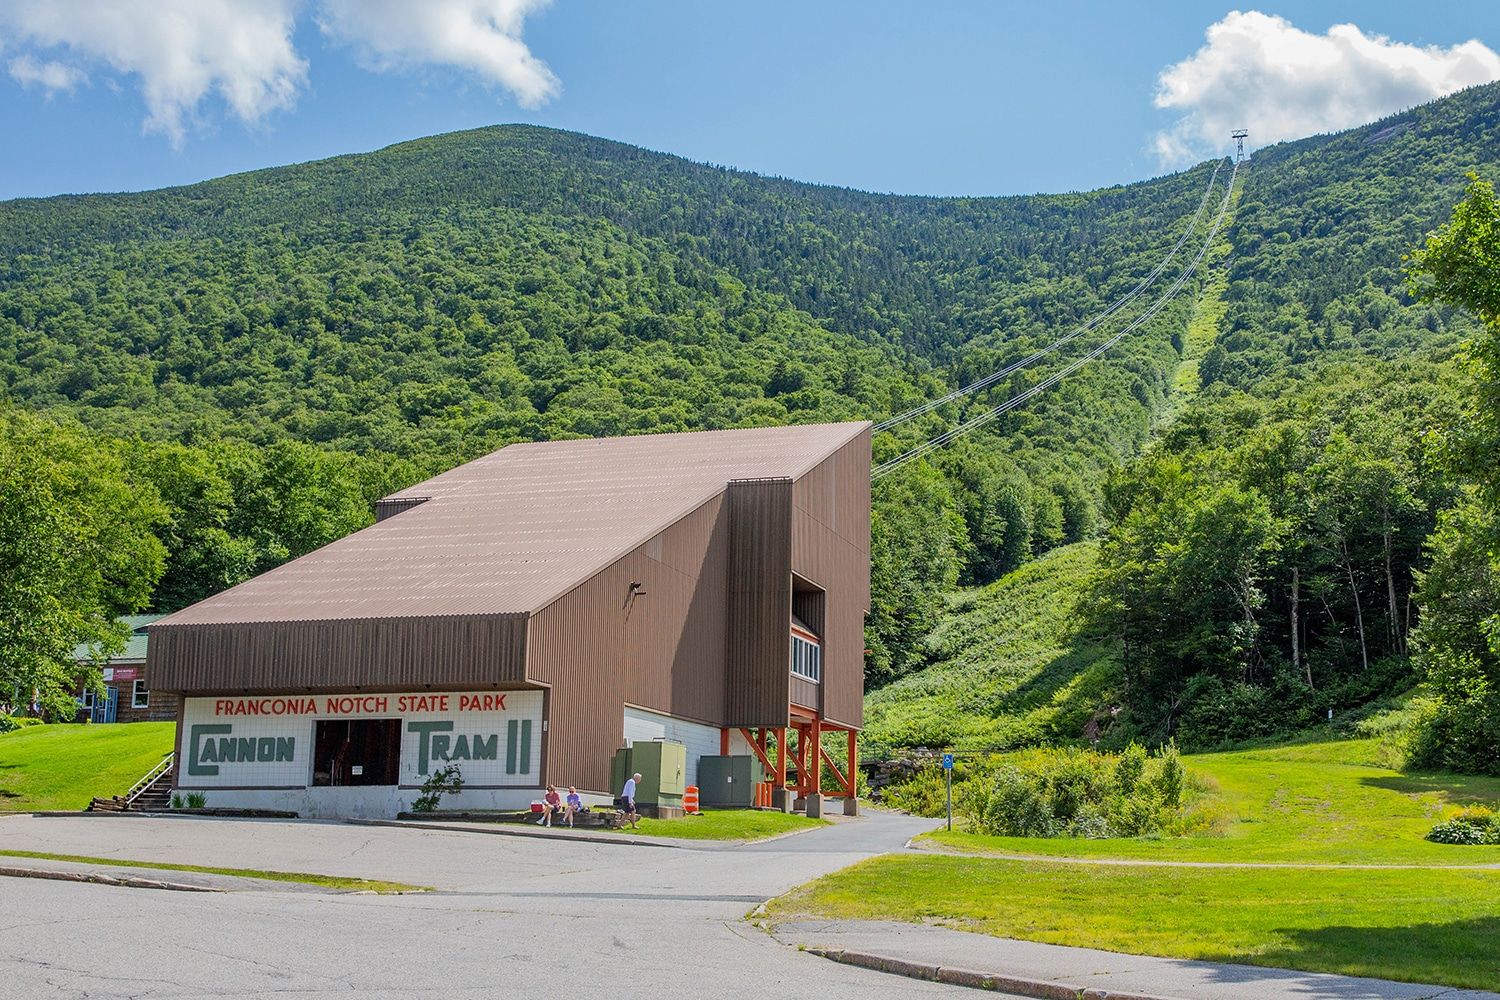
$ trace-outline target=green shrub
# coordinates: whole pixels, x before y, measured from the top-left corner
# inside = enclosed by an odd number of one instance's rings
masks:
[[[413,802],[413,812],[435,812],[444,794],[457,794],[462,788],[464,783],[459,765],[453,761],[433,770],[422,783],[420,793]]]
[[[1460,845],[1500,845],[1500,813],[1483,806],[1470,806],[1461,810],[1454,816],[1434,826],[1425,839],[1438,843]]]
[[[35,717],[0,714],[0,734],[6,733],[30,726],[43,724],[45,720]]]
[[[189,792],[186,796],[186,808],[195,809],[202,809],[207,807],[206,793],[199,791]]]
[[[1145,772],[1148,758],[1147,750],[1138,743],[1132,741],[1123,750],[1117,763],[1115,773],[1116,786],[1120,795],[1128,798],[1134,794],[1139,783]]]
[[[1052,806],[1037,779],[1012,766],[998,768],[988,783],[987,794],[982,796],[982,811],[977,811],[970,816],[984,832],[997,835],[1027,837],[1051,837],[1058,832]]]
[[[1182,804],[1186,773],[1175,740],[1169,740],[1159,753],[1159,768],[1155,783],[1162,802],[1170,810],[1177,810]]]
[[[1154,760],[1138,744],[1117,755],[1075,748],[1036,749],[1008,755],[991,768],[976,767],[973,774],[955,794],[955,806],[973,830],[999,836],[1034,837],[1066,836],[1090,838],[1140,836],[1211,828],[1212,816],[1188,817],[1187,802],[1207,788],[1191,781],[1174,744],[1169,743]]]

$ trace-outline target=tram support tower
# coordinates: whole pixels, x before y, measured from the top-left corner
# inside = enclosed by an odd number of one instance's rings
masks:
[[[1232,132],[1231,136],[1236,142],[1236,148],[1237,162],[1242,162],[1244,159],[1244,141],[1248,136],[1248,130],[1244,129],[1237,129]]]

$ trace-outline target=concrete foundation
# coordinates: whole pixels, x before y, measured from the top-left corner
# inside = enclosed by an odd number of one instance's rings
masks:
[[[794,808],[794,794],[792,790],[784,788],[772,788],[772,808],[790,814]]]
[[[859,802],[858,798],[853,796],[843,798],[843,815],[848,816],[860,816]]]
[[[823,795],[819,793],[810,793],[805,800],[805,809],[807,817],[811,819],[816,818],[821,818],[824,811],[825,799]]]

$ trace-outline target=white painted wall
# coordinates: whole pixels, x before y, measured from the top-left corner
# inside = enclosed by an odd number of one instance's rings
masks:
[[[304,818],[393,818],[400,812],[410,810],[419,790],[392,786],[283,789],[212,789],[204,792],[207,807],[277,810],[294,812]],[[465,789],[456,795],[444,796],[441,810],[520,811],[528,809],[531,802],[541,798],[541,791],[533,788]],[[589,806],[609,805],[609,797],[584,793],[582,797]]]
[[[178,774],[181,788],[196,790],[244,788],[298,792],[312,780],[315,723],[322,719],[401,718],[402,726],[399,772],[401,785],[416,786],[440,763],[444,751],[458,763],[466,785],[534,787],[541,778],[543,692],[530,690],[501,692],[431,692],[369,696],[287,696],[283,698],[186,698],[182,709],[183,755]],[[279,752],[252,760],[222,759],[213,750],[222,740],[267,742]],[[398,790],[373,786],[312,790],[317,793],[334,792],[372,802],[377,795],[395,802]],[[411,729],[413,723],[451,723],[449,731],[427,733],[429,757],[425,772],[420,766],[421,733]],[[513,758],[510,753],[509,735],[514,722],[518,738]],[[474,750],[481,742],[494,753],[487,760]],[[529,747],[519,744],[520,734],[529,731]],[[503,694],[504,708],[495,707],[495,699]],[[244,714],[248,703],[261,714]]]
[[[720,731],[718,727],[681,719],[662,713],[626,705],[624,712],[623,736],[627,745],[640,741],[666,740],[685,744],[687,761],[685,783],[689,785],[697,785],[698,758],[707,755],[713,756],[720,754]],[[730,751],[731,755],[752,755],[754,750],[737,730],[731,730]]]

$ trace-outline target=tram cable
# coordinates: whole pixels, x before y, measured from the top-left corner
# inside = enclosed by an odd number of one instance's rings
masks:
[[[1162,294],[1138,316],[1118,332],[1079,358],[1042,381],[1000,404],[883,463],[872,470],[872,481],[876,481],[910,462],[942,447],[959,437],[990,422],[1050,388],[1108,350],[1115,344],[1160,312],[1171,300],[1196,270],[1219,232],[1227,213],[1239,166],[1236,160],[1212,228],[1193,259]]]
[[[1135,286],[1100,313],[1075,330],[1024,358],[958,389],[876,424],[872,430],[878,431],[890,429],[931,411],[944,404],[979,391],[1057,350],[1084,334],[1090,332],[1134,299],[1161,275],[1195,230],[1207,204],[1224,161],[1220,159],[1216,164],[1197,208],[1182,235],[1153,270]]]

